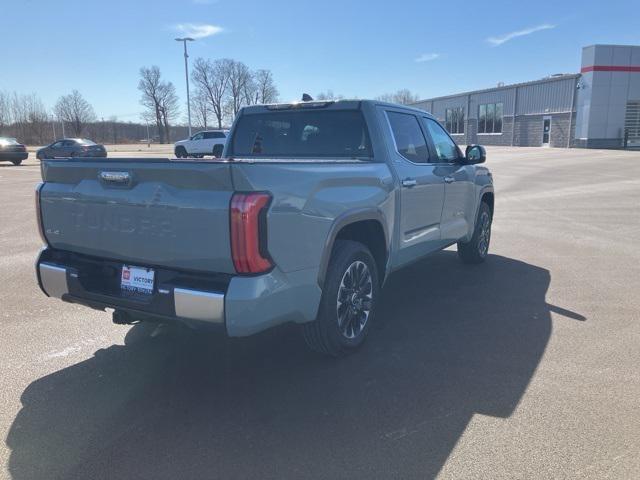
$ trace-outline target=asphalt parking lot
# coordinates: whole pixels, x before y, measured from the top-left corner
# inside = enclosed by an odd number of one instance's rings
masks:
[[[37,287],[32,264],[41,245],[35,228],[32,191],[40,172],[33,155],[21,168],[0,163],[0,360],[3,372],[0,381],[0,479],[105,478],[279,478],[438,478],[455,479],[640,478],[640,152],[525,148],[489,148],[487,165],[493,170],[496,184],[496,209],[490,259],[481,266],[462,266],[454,251],[444,251],[393,275],[385,288],[382,310],[366,344],[357,354],[341,360],[328,359],[307,351],[297,329],[290,325],[248,339],[226,339],[175,328],[113,326],[108,315],[46,298]],[[144,145],[139,151],[110,151],[119,156],[150,154]],[[172,152],[154,147],[152,155]]]

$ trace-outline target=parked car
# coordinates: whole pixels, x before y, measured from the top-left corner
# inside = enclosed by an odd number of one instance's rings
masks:
[[[84,157],[107,157],[107,152],[104,146],[87,139],[79,138],[65,138],[54,142],[38,150],[35,156],[41,160],[49,158]]]
[[[15,166],[20,165],[22,161],[28,158],[28,153],[25,145],[19,143],[15,138],[5,137],[0,137],[0,161],[7,161],[12,162]]]
[[[467,263],[482,263],[488,254],[494,205],[492,174],[482,164],[487,156],[482,146],[468,145],[465,156],[443,127],[427,111],[375,101],[331,101],[245,107],[238,115],[224,151],[225,159],[215,162],[169,161],[165,159],[120,159],[116,171],[108,162],[85,165],[77,159],[44,162],[43,182],[37,189],[37,209],[42,237],[46,245],[37,262],[37,276],[44,294],[101,310],[112,308],[115,323],[176,319],[193,326],[218,325],[233,338],[249,335],[286,322],[301,323],[307,344],[317,351],[336,356],[352,351],[362,343],[379,307],[381,287],[391,272],[456,243],[460,259]]]
[[[188,139],[179,141],[174,144],[174,152],[176,157],[181,158],[193,157],[202,158],[207,155],[217,157],[221,157],[229,130],[219,130],[208,130],[199,132],[195,134]]]

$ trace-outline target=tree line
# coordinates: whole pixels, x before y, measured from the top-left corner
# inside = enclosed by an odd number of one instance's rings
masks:
[[[244,63],[233,59],[212,59],[197,58],[191,70],[191,80],[194,90],[191,100],[192,123],[196,126],[205,129],[214,126],[221,128],[230,125],[242,106],[265,103],[272,103],[278,101],[278,91],[275,85],[271,71],[266,69],[252,70]],[[145,109],[145,117],[154,122],[160,134],[160,142],[164,143],[168,136],[166,132],[170,124],[178,118],[181,112],[173,83],[163,80],[158,66],[141,67],[138,88],[141,93],[140,103]]]
[[[24,94],[0,91],[0,136],[17,137],[22,143],[42,145],[63,136],[74,137],[87,137],[102,143],[113,143],[138,142],[148,137],[163,144],[186,136],[186,117],[173,83],[163,79],[158,66],[140,68],[138,87],[141,95],[140,102],[143,108],[141,117],[145,123],[119,121],[116,117],[99,120],[92,106],[77,89],[59,97],[50,113],[36,93]],[[190,77],[193,91],[190,102],[193,126],[200,129],[229,127],[242,107],[248,105],[274,103],[280,100],[272,72],[267,69],[252,70],[243,62],[228,58],[214,59],[197,58],[192,66]],[[418,102],[418,96],[406,89],[382,95],[375,99],[394,103],[409,104]],[[315,100],[341,99],[345,98],[329,90],[316,94]]]

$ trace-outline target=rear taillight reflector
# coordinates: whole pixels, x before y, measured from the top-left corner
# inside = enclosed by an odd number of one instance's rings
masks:
[[[266,212],[271,200],[271,195],[267,193],[237,193],[232,196],[230,212],[231,250],[234,267],[238,273],[252,274],[265,272],[270,269],[273,265],[266,248]]]
[[[36,219],[38,231],[42,241],[47,246],[48,242],[44,233],[43,225],[42,221],[41,208],[40,194],[41,190],[45,183],[40,183],[36,186],[35,193],[35,201]]]

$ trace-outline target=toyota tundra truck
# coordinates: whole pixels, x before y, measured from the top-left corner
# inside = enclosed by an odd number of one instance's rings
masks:
[[[492,175],[484,165],[486,153],[480,145],[468,145],[464,154],[431,114],[414,108],[375,101],[340,100],[243,107],[236,118],[221,159],[193,160],[157,158],[104,159],[47,159],[42,162],[42,182],[35,191],[39,230],[45,245],[37,260],[37,281],[46,295],[112,313],[115,323],[130,324],[142,321],[179,321],[193,327],[215,325],[232,337],[247,336],[286,322],[298,323],[310,348],[332,356],[347,354],[362,344],[379,308],[380,291],[391,272],[456,243],[460,259],[467,263],[482,263],[488,255],[494,204]]]

